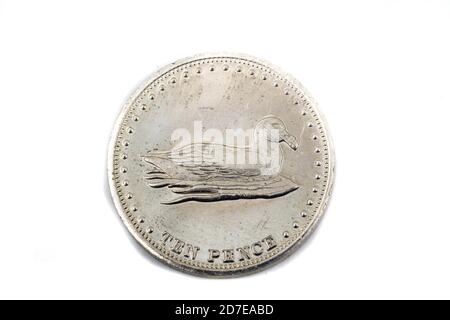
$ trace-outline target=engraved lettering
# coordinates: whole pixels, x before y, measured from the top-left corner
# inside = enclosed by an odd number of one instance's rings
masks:
[[[175,253],[179,255],[183,255],[184,257],[188,259],[195,260],[197,256],[197,254],[200,249],[200,248],[191,244],[189,244],[182,240],[176,238],[166,231],[164,231],[162,235],[162,237],[161,241],[164,246],[169,246],[170,250]]]
[[[236,250],[239,254],[239,261],[249,260],[251,259],[250,254],[250,248],[249,246],[246,246],[238,248]]]
[[[216,262],[217,259],[221,259],[222,263],[232,263],[238,261],[242,262],[243,261],[250,260],[261,255],[265,252],[268,252],[272,250],[277,246],[277,242],[271,234],[259,241],[257,241],[250,245],[235,248],[231,249],[224,249],[220,250],[216,249],[208,249],[208,257],[207,261],[211,263]]]
[[[190,244],[187,244],[184,249],[183,256],[192,260],[195,260],[198,252],[201,249],[198,247],[194,246]]]
[[[165,246],[166,244],[172,242],[173,238],[174,240],[173,236],[166,231],[165,231],[162,236],[162,238],[163,236],[162,241]]]
[[[252,251],[252,253],[256,256],[258,256],[262,254],[263,253],[263,249],[262,245],[260,241],[253,243],[251,247]]]
[[[171,251],[177,254],[181,254],[182,251],[185,245],[186,244],[182,241],[177,239],[176,243],[175,244],[171,250],[173,250]]]
[[[220,251],[215,249],[209,249],[209,255],[208,262],[213,263],[215,260],[216,259],[220,257]]]
[[[234,250],[232,249],[224,249],[226,250],[222,250],[223,254],[223,262],[226,263],[230,263],[234,262]]]
[[[277,246],[277,244],[272,235],[270,235],[268,236],[262,240],[267,246],[267,251],[269,251],[271,250]]]

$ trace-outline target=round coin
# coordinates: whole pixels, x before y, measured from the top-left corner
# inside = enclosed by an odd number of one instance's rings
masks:
[[[119,215],[135,239],[155,257],[173,267],[200,275],[221,276],[239,275],[263,269],[291,253],[314,228],[325,209],[330,195],[333,178],[334,158],[330,137],[323,119],[311,97],[297,80],[261,59],[239,54],[207,54],[180,60],[157,71],[133,94],[123,108],[114,128],[109,151],[108,175],[112,196]]]

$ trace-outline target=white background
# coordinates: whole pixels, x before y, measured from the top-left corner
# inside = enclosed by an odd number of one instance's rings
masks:
[[[0,125],[1,143],[0,166],[0,298],[346,298],[450,298],[450,150],[450,1],[402,1],[211,1],[0,1]],[[312,238],[292,257],[267,271],[238,279],[212,280],[185,275],[157,263],[131,239],[118,217],[110,200],[106,176],[106,158],[109,136],[122,104],[133,90],[159,66],[193,54],[218,51],[247,53],[268,60],[297,77],[315,97],[327,119],[334,139],[337,161],[335,188],[327,213]]]

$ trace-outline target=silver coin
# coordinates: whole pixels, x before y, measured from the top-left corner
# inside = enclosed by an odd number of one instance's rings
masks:
[[[311,97],[297,80],[270,64],[257,58],[237,54],[207,54],[180,60],[157,71],[133,94],[124,106],[115,126],[110,145],[108,174],[113,200],[120,216],[130,232],[139,243],[158,259],[181,270],[201,275],[222,276],[238,275],[259,270],[285,257],[297,247],[314,228],[325,209],[330,195],[333,178],[334,158],[330,137],[323,119]]]

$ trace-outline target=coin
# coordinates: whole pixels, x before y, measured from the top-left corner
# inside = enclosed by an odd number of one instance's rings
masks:
[[[330,195],[333,178],[334,158],[330,137],[323,118],[312,98],[298,81],[271,64],[260,59],[240,54],[204,54],[180,60],[157,71],[132,95],[124,106],[116,123],[110,143],[108,173],[111,192],[117,211],[133,237],[156,258],[181,270],[205,276],[230,276],[244,274],[260,270],[287,256],[301,243],[314,228],[325,210]]]

